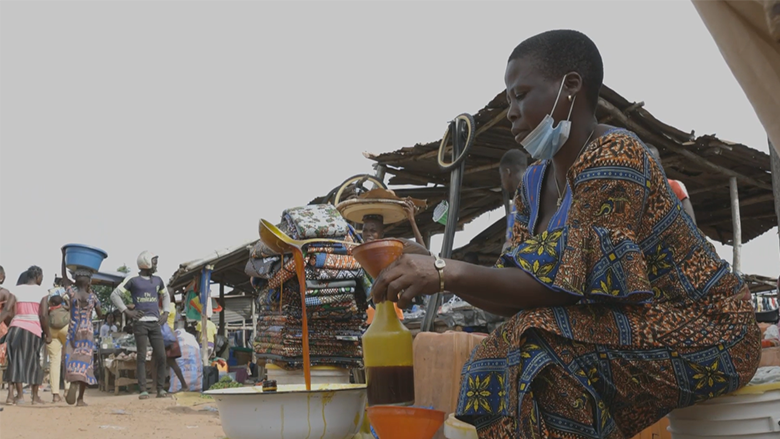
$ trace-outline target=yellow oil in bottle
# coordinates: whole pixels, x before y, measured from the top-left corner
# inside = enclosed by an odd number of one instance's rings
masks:
[[[414,401],[414,381],[412,336],[410,331],[404,327],[397,316],[392,302],[386,301],[376,305],[376,310],[373,322],[363,336],[362,341],[367,383],[368,406],[379,405],[412,405]]]

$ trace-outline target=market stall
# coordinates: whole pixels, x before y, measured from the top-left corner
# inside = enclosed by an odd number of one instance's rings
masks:
[[[349,377],[350,370],[362,367],[362,350],[360,342],[366,317],[365,275],[346,244],[328,243],[314,243],[307,245],[304,257],[305,267],[299,267],[291,254],[279,254],[264,243],[258,243],[253,250],[249,270],[252,275],[252,282],[257,291],[257,335],[254,341],[255,356],[273,366],[268,370],[269,380],[276,374],[288,375],[281,371],[299,371],[303,370],[304,346],[301,289],[296,272],[301,269],[305,274],[306,304],[308,319],[309,348],[312,368],[324,370]],[[324,204],[288,209],[283,213],[280,228],[294,239],[326,238],[351,243],[361,240],[332,205]]]
[[[630,102],[604,85],[601,91],[597,111],[599,122],[626,128],[636,133],[644,142],[655,145],[659,149],[665,171],[669,178],[680,180],[687,186],[700,228],[710,239],[734,246],[733,268],[741,272],[741,244],[761,235],[777,225],[769,155],[743,145],[725,141],[709,135],[699,136],[664,124],[647,111],[643,102]],[[467,161],[464,177],[459,224],[467,223],[486,212],[502,207],[499,175],[497,170],[500,157],[511,148],[517,148],[506,117],[507,105],[503,90],[484,108],[476,114],[476,136]],[[427,199],[432,207],[447,197],[447,175],[439,169],[437,158],[440,140],[381,154],[365,154],[383,175],[389,175],[388,185],[404,186],[396,191],[399,196],[410,196]],[[454,259],[464,259],[468,256],[479,264],[492,265],[498,257],[505,239],[506,219],[500,218],[466,245],[454,251]],[[756,297],[756,310],[763,313],[762,305],[777,306],[770,296],[777,294],[758,287],[774,280],[747,275],[751,290]],[[434,220],[432,208],[418,215],[418,223],[423,234],[442,233],[443,226]],[[640,434],[637,438],[669,437],[666,430],[667,420],[663,421]],[[463,304],[440,307],[438,319],[457,308],[464,314],[474,314],[474,308]],[[387,230],[396,236],[411,237],[411,230],[405,222]],[[763,351],[762,364],[780,364],[780,358],[775,358],[772,347]],[[448,318],[449,329],[462,329],[458,319]],[[453,350],[445,346],[438,346],[441,356]],[[448,383],[438,382],[432,386],[443,389]],[[433,405],[442,410],[450,410],[446,405]]]

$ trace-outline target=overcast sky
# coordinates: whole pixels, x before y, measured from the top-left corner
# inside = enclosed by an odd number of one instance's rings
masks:
[[[257,238],[258,219],[278,220],[283,209],[305,204],[354,174],[371,172],[371,163],[360,153],[389,151],[440,138],[447,120],[462,112],[475,113],[503,89],[504,62],[515,45],[529,36],[554,28],[573,28],[587,33],[600,48],[605,64],[605,83],[631,101],[641,101],[658,119],[686,131],[711,134],[767,152],[766,134],[690,2],[513,2],[509,3],[243,2],[4,2],[0,2],[0,264],[6,267],[11,285],[29,264],[42,265],[48,285],[59,268],[60,246],[71,241],[105,248],[110,255],[103,268],[111,271],[125,263],[135,269],[136,255],[147,249],[160,253],[160,274],[167,281],[178,265]],[[744,246],[743,272],[775,276],[779,270],[776,229]],[[495,212],[467,226],[455,245],[463,244],[504,213]],[[731,260],[731,247],[718,247],[722,257]]]

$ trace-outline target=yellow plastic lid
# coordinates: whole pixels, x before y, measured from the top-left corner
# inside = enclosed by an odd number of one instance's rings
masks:
[[[769,391],[780,390],[780,382],[771,383],[754,385],[748,385],[743,388],[736,391],[729,395],[754,395],[761,394],[765,393]]]

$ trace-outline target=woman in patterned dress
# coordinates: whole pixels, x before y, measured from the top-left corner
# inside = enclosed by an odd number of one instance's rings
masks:
[[[71,383],[66,396],[67,403],[72,405],[75,403],[79,406],[87,406],[83,399],[86,387],[97,383],[94,373],[94,352],[95,348],[92,316],[94,310],[100,320],[104,317],[97,296],[91,291],[91,272],[84,270],[78,270],[74,273],[75,285],[67,278],[66,270],[63,270],[63,284],[67,286],[68,295],[71,299],[71,320],[65,350],[65,380]],[[75,398],[78,390],[78,399]]]
[[[661,169],[642,142],[629,131],[597,123],[595,112],[603,75],[601,57],[593,41],[577,31],[551,31],[532,37],[517,46],[509,59],[505,76],[512,134],[537,161],[528,168],[515,197],[516,217],[510,244],[492,269],[450,260],[438,271],[431,256],[405,254],[379,276],[372,292],[375,301],[396,300],[404,307],[412,297],[439,292],[441,287],[490,312],[512,317],[478,346],[464,367],[456,417],[476,426],[480,438],[630,438],[673,410],[735,391],[749,382],[760,361],[760,336],[745,284],[718,255],[681,207]]]

